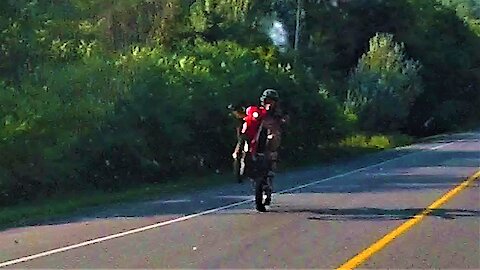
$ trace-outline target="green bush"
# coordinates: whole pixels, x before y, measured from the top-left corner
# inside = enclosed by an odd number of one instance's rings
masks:
[[[375,131],[394,131],[405,126],[405,122],[409,114],[411,105],[422,91],[421,80],[419,76],[420,63],[409,59],[405,56],[403,44],[395,43],[391,34],[376,34],[370,41],[369,51],[360,58],[357,66],[350,77],[349,84],[349,89],[346,102],[345,101],[347,111],[356,112],[359,116],[360,125],[366,130]]]
[[[13,200],[23,200],[55,193],[67,188],[76,174],[75,170],[78,164],[64,154],[83,136],[99,126],[108,112],[113,109],[116,97],[122,95],[114,82],[115,69],[105,61],[99,60],[87,62],[83,65],[69,65],[59,69],[45,67],[42,73],[37,74],[36,81],[26,82],[19,88],[8,87],[3,83],[0,92],[0,113],[2,125],[0,127],[0,166],[9,170],[9,175],[5,181],[12,184],[5,188],[0,203]]]
[[[99,129],[81,141],[77,158],[84,161],[81,177],[102,188],[115,189],[141,182],[164,182],[169,176],[190,173],[198,175],[230,166],[230,154],[235,143],[234,128],[235,123],[226,108],[229,103],[257,104],[260,93],[267,87],[277,88],[292,119],[288,129],[283,151],[292,154],[298,153],[298,147],[315,147],[320,143],[335,141],[345,133],[346,121],[337,103],[314,88],[315,82],[308,84],[300,77],[305,75],[279,63],[264,49],[250,50],[232,42],[219,42],[215,44],[197,40],[195,45],[175,54],[155,48],[134,49],[122,57],[119,65],[131,75],[133,80],[129,94],[118,102],[113,113]]]

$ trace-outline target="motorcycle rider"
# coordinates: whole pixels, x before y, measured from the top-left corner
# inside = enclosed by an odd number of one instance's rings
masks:
[[[234,151],[232,155],[234,159],[240,154],[241,148],[247,140],[248,141],[252,142],[259,124],[255,120],[249,116],[257,114],[257,117],[262,120],[263,127],[268,131],[267,138],[267,143],[265,146],[264,153],[268,162],[268,175],[271,179],[275,175],[278,159],[278,151],[281,141],[281,133],[282,125],[288,121],[288,115],[284,114],[279,104],[280,98],[278,92],[273,89],[265,89],[260,97],[260,107],[252,106],[248,108],[246,113],[237,112],[233,114],[235,117],[244,121],[243,125],[237,137],[238,141]],[[255,112],[248,112],[254,108]],[[248,124],[249,121],[253,121],[253,124]],[[237,180],[241,183],[241,178]]]
[[[263,126],[268,130],[266,151],[266,155],[269,161],[269,169],[268,176],[273,177],[275,173],[277,167],[278,159],[278,149],[281,143],[282,127],[288,120],[288,115],[284,114],[281,108],[279,103],[280,99],[279,95],[277,91],[273,89],[266,89],[262,94],[260,98],[261,108],[265,109],[266,113],[263,119]]]

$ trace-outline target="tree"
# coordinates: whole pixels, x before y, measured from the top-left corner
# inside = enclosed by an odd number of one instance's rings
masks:
[[[404,126],[404,122],[407,118],[411,105],[422,91],[421,80],[418,74],[420,67],[419,62],[406,58],[404,44],[394,42],[392,34],[377,33],[369,42],[369,50],[360,59],[357,66],[351,75],[349,81],[349,88],[346,103],[346,109],[359,114],[361,124],[366,130],[381,131],[394,131]]]

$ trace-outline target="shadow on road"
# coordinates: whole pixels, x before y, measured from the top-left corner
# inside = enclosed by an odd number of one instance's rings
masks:
[[[295,210],[279,211],[277,212],[298,213],[310,213],[314,215],[307,218],[310,220],[332,220],[336,221],[343,220],[403,220],[409,219],[422,212],[424,209],[420,208],[400,209],[363,208],[335,209],[331,208],[332,209],[304,210]],[[444,219],[452,219],[474,217],[480,217],[480,211],[461,209],[434,209],[427,215]]]

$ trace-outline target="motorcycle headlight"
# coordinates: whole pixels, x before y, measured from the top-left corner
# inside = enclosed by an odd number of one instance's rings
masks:
[[[258,118],[259,117],[259,113],[257,112],[253,112],[253,116],[254,118]]]

